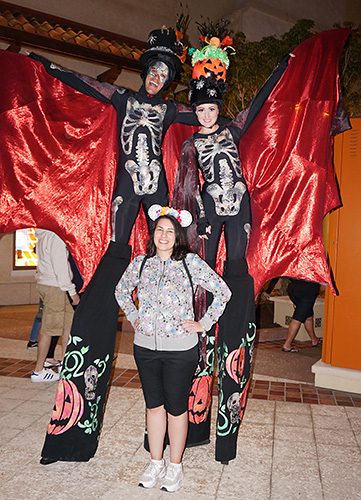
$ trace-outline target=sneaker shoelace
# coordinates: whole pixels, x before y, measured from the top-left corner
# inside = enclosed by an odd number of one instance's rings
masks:
[[[180,471],[182,469],[175,468],[171,466],[168,466],[167,471],[167,475],[166,473],[167,478],[171,479],[175,479]]]
[[[156,464],[152,462],[149,462],[145,467],[144,473],[154,476],[160,472],[162,467],[162,465],[160,464]]]

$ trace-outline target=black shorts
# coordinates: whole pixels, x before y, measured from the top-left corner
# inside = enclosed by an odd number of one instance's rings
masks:
[[[295,306],[295,310],[293,315],[293,319],[297,320],[304,324],[307,318],[312,317],[314,313],[313,308],[316,300],[319,293],[320,285],[314,282],[309,282],[301,280],[296,280],[292,279],[290,283],[287,291],[290,298]]]
[[[151,409],[164,405],[167,412],[174,416],[178,416],[187,411],[188,405],[188,398],[194,373],[198,362],[198,345],[189,350],[183,351],[155,351],[134,345],[134,355],[137,366],[147,408]]]

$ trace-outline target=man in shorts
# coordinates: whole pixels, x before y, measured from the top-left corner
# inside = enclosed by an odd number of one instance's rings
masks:
[[[41,331],[38,342],[38,348],[36,365],[31,377],[31,382],[43,382],[59,380],[59,374],[50,369],[45,369],[44,364],[49,348],[52,336],[62,336],[62,359],[66,349],[73,317],[73,310],[72,305],[77,305],[80,299],[75,286],[72,282],[72,273],[68,260],[69,252],[64,242],[53,232],[42,229],[36,229],[35,235],[37,239],[36,251],[38,259],[37,276],[37,288],[44,305]]]

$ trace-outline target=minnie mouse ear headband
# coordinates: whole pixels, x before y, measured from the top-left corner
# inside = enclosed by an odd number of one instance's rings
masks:
[[[148,214],[151,220],[155,221],[160,217],[165,215],[169,215],[173,217],[180,223],[182,227],[188,227],[192,222],[192,217],[191,213],[186,210],[178,210],[171,207],[162,207],[156,204],[149,207]]]

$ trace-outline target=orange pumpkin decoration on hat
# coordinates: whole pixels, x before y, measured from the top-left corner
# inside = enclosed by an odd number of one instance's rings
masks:
[[[206,78],[211,74],[213,74],[217,80],[221,79],[226,80],[226,73],[227,69],[225,65],[218,59],[208,58],[207,60],[199,61],[195,63],[193,70],[192,77],[198,80],[202,75]]]
[[[227,52],[226,53],[227,48],[234,49],[231,47],[232,39],[227,37],[221,41],[216,36],[209,39],[202,37],[201,38],[206,44],[203,48],[195,50],[191,50],[192,54],[192,62],[193,68],[192,79],[198,79],[202,76],[206,78],[213,74],[216,79],[226,81],[226,74],[229,64],[229,60]]]

